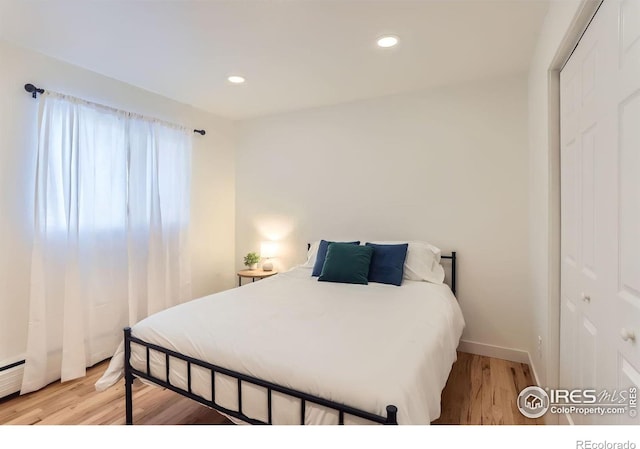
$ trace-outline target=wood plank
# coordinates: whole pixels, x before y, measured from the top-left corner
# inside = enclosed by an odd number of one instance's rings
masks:
[[[494,424],[493,415],[493,397],[494,390],[493,379],[491,375],[490,364],[490,358],[482,357],[480,360],[481,369],[479,375],[482,380],[481,399],[481,424],[486,425]]]
[[[464,420],[459,422],[459,424],[482,425],[482,399],[483,389],[482,376],[477,373],[481,373],[482,367],[482,357],[477,355],[471,355],[470,364],[468,371],[468,381],[470,386],[469,395],[469,403],[466,408],[467,412]],[[456,388],[456,386],[452,386],[452,388]]]

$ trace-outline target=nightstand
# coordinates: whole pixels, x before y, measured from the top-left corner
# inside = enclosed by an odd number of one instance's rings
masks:
[[[253,283],[257,279],[261,279],[269,277],[274,275],[278,273],[278,272],[274,270],[270,271],[265,271],[261,269],[256,269],[254,270],[242,270],[237,272],[238,280],[238,286],[242,286],[242,278],[251,278]]]

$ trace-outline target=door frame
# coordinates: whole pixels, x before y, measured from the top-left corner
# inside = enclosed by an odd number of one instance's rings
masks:
[[[549,321],[548,335],[549,339],[547,365],[550,385],[559,386],[560,349],[561,271],[561,243],[560,239],[561,231],[560,152],[561,148],[560,123],[560,72],[573,53],[584,33],[604,0],[582,0],[573,19],[562,40],[548,70],[548,115],[549,161],[549,261]],[[548,424],[572,424],[568,415],[554,415],[546,418]]]

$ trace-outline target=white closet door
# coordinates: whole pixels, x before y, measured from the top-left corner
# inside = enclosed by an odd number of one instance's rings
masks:
[[[617,194],[612,208],[613,228],[611,251],[614,272],[610,280],[609,290],[615,311],[612,322],[616,370],[615,375],[618,388],[640,387],[640,109],[640,0],[628,0],[612,3],[611,23],[617,30],[612,53],[616,55],[615,80],[611,94],[616,106],[611,112],[617,119],[617,138],[611,148],[616,154],[616,166],[612,169],[613,177],[610,184]],[[633,419],[628,415],[619,416],[619,423],[640,423],[638,418]]]
[[[561,148],[562,257],[560,382],[563,388],[621,389],[640,384],[638,344],[630,338],[640,325],[640,166],[640,2],[636,0],[606,0],[597,13],[571,58],[561,73]],[[639,422],[629,416],[585,416],[573,415],[575,424]],[[622,340],[620,332],[622,328],[628,329]]]
[[[606,344],[601,317],[607,312],[603,280],[606,276],[605,255],[607,238],[605,224],[600,218],[605,213],[607,199],[610,189],[606,184],[602,168],[607,156],[607,125],[603,110],[606,99],[604,94],[609,72],[605,64],[607,44],[602,32],[604,23],[602,15],[597,14],[571,58],[561,73],[561,130],[562,254],[561,323],[561,388],[592,388],[602,382],[599,368],[605,361],[603,357]],[[576,424],[590,424],[593,418],[575,415],[573,419]]]

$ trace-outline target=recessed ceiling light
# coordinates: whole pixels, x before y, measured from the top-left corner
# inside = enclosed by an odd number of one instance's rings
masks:
[[[237,84],[241,84],[245,82],[245,78],[241,76],[236,75],[232,75],[227,78],[230,83]]]
[[[384,36],[380,37],[377,41],[377,44],[379,47],[386,48],[392,47],[398,44],[398,37],[391,35],[386,35],[388,36]]]

